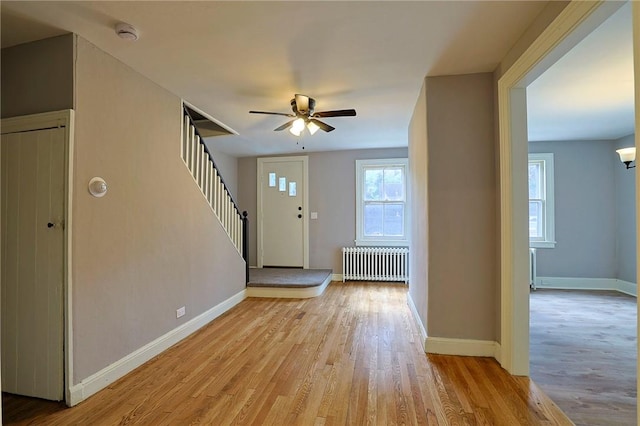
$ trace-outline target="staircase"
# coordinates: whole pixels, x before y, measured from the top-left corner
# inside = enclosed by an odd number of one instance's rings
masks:
[[[206,146],[188,110],[184,107],[184,113],[182,129],[181,158],[193,177],[202,194],[220,222],[237,251],[244,259],[246,263],[246,282],[249,281],[248,236],[248,220],[246,211],[241,213],[215,163],[213,157]]]

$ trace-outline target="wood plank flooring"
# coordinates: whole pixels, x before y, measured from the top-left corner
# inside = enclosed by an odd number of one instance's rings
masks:
[[[569,421],[530,379],[510,376],[493,359],[483,358],[425,355],[406,300],[406,287],[402,285],[373,283],[341,283],[333,282],[322,296],[311,299],[247,299],[196,333],[74,408],[6,395],[3,399],[5,424],[90,425],[139,424],[164,425],[365,425],[571,425]]]
[[[531,293],[530,304],[530,376],[564,411],[578,425],[602,425],[619,426],[636,424],[637,298],[613,291],[588,291],[539,289]]]

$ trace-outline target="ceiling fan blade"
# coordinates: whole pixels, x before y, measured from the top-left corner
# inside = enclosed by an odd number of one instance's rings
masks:
[[[291,127],[295,120],[292,120],[275,129],[273,130],[276,131],[281,131],[286,129],[290,127]]]
[[[255,111],[251,110],[253,111],[249,111],[249,113],[258,114],[278,115],[282,116],[291,117],[295,117],[295,115],[288,113],[271,112],[263,111]]]
[[[327,124],[316,119],[311,118],[309,121],[314,123],[315,124],[321,129],[326,132],[330,132],[334,130],[335,130],[335,128]]]
[[[333,117],[352,116],[356,116],[356,112],[355,109],[346,109],[344,110],[337,110],[331,111],[317,112],[313,114],[313,117]]]
[[[294,96],[296,107],[298,112],[304,115],[308,114],[310,105],[309,104],[309,97],[304,95],[299,94],[295,94],[295,98]]]

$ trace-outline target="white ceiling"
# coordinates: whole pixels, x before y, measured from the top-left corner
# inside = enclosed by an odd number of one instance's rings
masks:
[[[634,133],[634,95],[633,50],[631,4],[627,3],[565,55],[527,88],[529,141],[593,140],[612,140]]]
[[[447,75],[492,71],[546,3],[537,1],[472,2],[282,2],[208,1],[186,2],[19,2],[1,1],[2,48],[67,32],[75,32],[237,132],[238,135],[217,137],[210,141],[214,149],[238,156],[297,152],[296,138],[289,133],[272,131],[286,121],[286,117],[247,114],[249,110],[290,112],[289,101],[296,92],[315,97],[317,111],[351,108],[357,109],[357,117],[327,118],[326,122],[337,128],[333,133],[320,132],[300,139],[307,151],[406,146],[408,124],[425,75]],[[113,28],[117,22],[127,22],[137,27],[141,36],[137,42],[127,42],[116,37]],[[535,84],[540,86],[541,99],[536,108],[533,87],[530,96],[533,108],[549,109],[550,102],[544,100],[544,74]],[[552,101],[554,107],[587,105],[572,94],[559,98],[577,100],[572,102]],[[598,94],[597,108],[608,105],[603,96],[613,92],[607,90]],[[611,63],[601,55],[612,53],[611,48],[597,54],[598,64]],[[546,93],[558,98],[557,86]],[[589,68],[581,67],[585,79]],[[539,120],[532,113],[531,125]],[[551,117],[561,117],[562,111],[557,111]]]

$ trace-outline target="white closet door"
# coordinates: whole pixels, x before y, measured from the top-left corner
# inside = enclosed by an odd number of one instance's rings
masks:
[[[52,400],[62,400],[64,385],[63,329],[64,230],[64,177],[65,129],[55,128],[2,135],[1,145],[2,175],[1,207],[2,265],[1,287],[2,313],[2,391]]]

